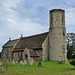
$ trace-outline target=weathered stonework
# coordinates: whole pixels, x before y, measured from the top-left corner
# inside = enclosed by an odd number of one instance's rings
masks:
[[[66,59],[66,36],[65,23],[65,11],[63,10],[56,9],[51,11],[50,12],[50,24],[49,37],[49,60],[54,61],[62,61]]]
[[[39,55],[38,60],[41,61],[42,59],[42,50],[37,50],[37,51]]]
[[[13,57],[14,60],[17,61],[19,60],[18,52],[14,52]]]
[[[23,60],[25,60],[29,61],[30,59],[30,53],[27,48],[26,48],[23,53]]]
[[[8,47],[10,48],[3,48],[2,53],[2,57],[3,61],[5,59],[11,60],[12,58],[12,47]]]
[[[49,52],[49,37],[47,37],[43,43],[42,46],[43,50],[42,51],[42,61],[47,61],[49,56],[48,50]]]

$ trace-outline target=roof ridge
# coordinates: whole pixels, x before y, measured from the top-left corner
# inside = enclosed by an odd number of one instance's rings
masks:
[[[47,32],[39,34],[29,36],[23,37],[22,36],[23,40],[25,38],[37,36],[49,33],[50,32]]]

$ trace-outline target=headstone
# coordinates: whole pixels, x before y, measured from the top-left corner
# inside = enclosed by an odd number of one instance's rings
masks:
[[[59,64],[63,64],[63,61],[59,61]]]
[[[15,64],[14,59],[12,63],[13,64]]]
[[[65,63],[68,64],[68,60],[65,60]]]
[[[1,68],[1,72],[6,72],[7,67],[6,66],[2,66]]]
[[[26,59],[25,61],[24,59],[23,65],[26,65],[27,63]]]
[[[0,64],[1,66],[1,61]]]
[[[16,60],[15,64],[19,63],[17,62]]]
[[[7,62],[6,58],[3,62],[3,65],[6,66],[7,66]]]
[[[23,61],[21,59],[20,64],[20,65],[24,65]]]
[[[0,60],[1,62],[1,58]]]
[[[7,66],[7,61],[6,58],[3,62],[3,66],[7,67],[6,68],[7,70],[8,64]]]
[[[31,64],[29,65],[33,65],[34,61],[33,59],[30,59],[29,63]]]
[[[10,62],[12,61],[11,59]]]
[[[10,65],[11,66],[13,66],[12,62]]]
[[[42,67],[42,62],[40,60],[38,63],[38,67]]]

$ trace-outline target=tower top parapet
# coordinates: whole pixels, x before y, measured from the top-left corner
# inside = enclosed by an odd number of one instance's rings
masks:
[[[61,9],[53,9],[51,10],[50,11],[50,28],[54,27],[58,28],[59,27],[65,27],[65,10]]]
[[[61,12],[65,12],[65,10],[61,9],[53,9],[49,11],[51,12],[49,13],[59,11]]]

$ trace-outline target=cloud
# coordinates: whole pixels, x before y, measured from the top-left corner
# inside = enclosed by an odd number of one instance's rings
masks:
[[[72,25],[75,25],[75,8],[68,8],[66,11],[66,24],[70,25],[68,24]]]
[[[66,22],[67,32],[75,32],[75,8],[70,8],[66,9]]]
[[[25,36],[32,35],[45,32],[49,30],[49,10],[54,9],[52,8],[56,8],[56,4],[55,0],[0,0],[0,43],[3,43],[0,46],[1,47],[8,39],[10,37],[13,39],[19,38],[21,33],[22,34]],[[67,31],[75,31],[74,29],[75,15],[75,8],[65,8],[66,10],[66,23]],[[61,8],[62,5],[64,9],[63,3],[64,5],[64,2],[59,0],[61,2],[57,2],[60,4],[58,6]],[[71,0],[66,0],[66,3],[70,1]]]
[[[1,0],[0,7],[0,29],[1,27],[0,32],[0,43],[2,44],[7,41],[10,36],[12,39],[15,39],[20,37],[20,34],[24,34],[24,36],[32,35],[48,31],[48,25],[46,25],[48,24],[44,25],[40,22],[38,22],[41,17],[40,16],[38,17],[39,14],[37,13],[39,13],[37,9],[38,9],[39,5],[38,4],[36,5],[35,3],[35,9],[33,5],[32,9],[31,8],[30,6],[29,8],[27,7],[22,5],[24,1],[26,1],[25,4],[26,4],[27,0],[5,0]],[[30,4],[34,5],[32,3]],[[44,6],[43,3],[42,6]],[[43,22],[42,19],[41,21]],[[0,47],[2,46],[1,44]],[[40,5],[41,7],[41,4]]]
[[[67,4],[74,4],[75,2],[75,0],[66,0]]]

